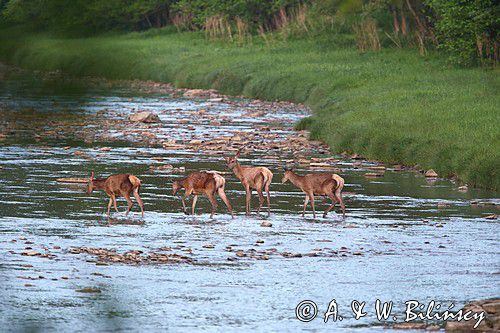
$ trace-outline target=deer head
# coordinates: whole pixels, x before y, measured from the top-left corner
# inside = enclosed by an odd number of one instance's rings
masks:
[[[179,181],[174,181],[172,185],[172,195],[176,195],[177,191],[182,188],[182,187]]]
[[[234,157],[225,157],[226,162],[229,169],[233,169],[238,164],[238,160],[236,159],[240,156],[241,150],[242,149],[238,150]]]
[[[94,188],[94,172],[92,172],[88,182],[87,189],[87,193],[90,194],[93,192]]]
[[[293,173],[293,167],[290,167],[285,164],[283,165],[284,175],[282,179],[282,182],[283,184],[287,182],[290,178],[290,177]]]

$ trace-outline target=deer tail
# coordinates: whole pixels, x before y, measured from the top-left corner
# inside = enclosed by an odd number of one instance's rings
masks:
[[[212,171],[209,173],[212,173],[215,181],[216,183],[216,188],[217,190],[222,188],[223,190],[225,186],[225,178],[216,172]]]
[[[333,181],[334,179],[336,183],[337,184],[336,189],[341,191],[343,189],[344,183],[344,179],[338,175],[337,174],[333,174],[332,177]]]
[[[133,175],[129,175],[129,177],[128,178],[134,189],[138,191],[140,189],[141,183],[140,179],[137,177]]]
[[[272,181],[273,175],[274,174],[270,171],[267,173],[263,173],[264,179],[264,185],[270,185]]]

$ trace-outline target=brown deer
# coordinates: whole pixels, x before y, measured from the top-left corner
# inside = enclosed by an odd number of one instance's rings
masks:
[[[218,206],[215,196],[216,192],[224,202],[232,216],[234,218],[232,207],[224,191],[225,183],[225,178],[216,172],[214,171],[203,171],[201,172],[193,172],[183,179],[174,181],[173,184],[173,195],[176,195],[177,191],[183,188],[185,189],[184,196],[181,196],[181,199],[184,213],[187,214],[186,210],[185,199],[192,194],[194,194],[192,205],[192,215],[195,215],[195,208],[197,201],[198,195],[205,194],[208,198],[212,206],[210,218],[212,218]]]
[[[259,204],[257,214],[259,214],[264,201],[263,187],[267,194],[267,200],[268,216],[270,216],[270,196],[269,187],[272,181],[273,174],[267,167],[251,167],[241,166],[237,160],[240,155],[241,150],[239,150],[234,157],[225,157],[229,170],[230,168],[240,181],[244,187],[246,192],[246,216],[250,215],[250,209],[251,193],[254,188],[259,196]]]
[[[140,179],[133,175],[129,174],[120,174],[112,175],[106,178],[94,179],[94,172],[92,172],[88,183],[87,190],[88,194],[92,193],[94,189],[101,190],[107,193],[110,198],[107,212],[108,218],[110,214],[111,205],[114,204],[115,211],[118,212],[116,201],[116,197],[122,196],[127,200],[128,206],[126,213],[127,217],[133,205],[130,195],[133,194],[141,210],[142,217],[144,217],[144,206],[139,194],[141,183]]]
[[[289,180],[297,187],[301,189],[306,194],[302,215],[304,217],[307,204],[310,199],[313,212],[313,217],[316,218],[315,212],[314,199],[314,195],[323,196],[327,196],[332,200],[332,204],[326,209],[323,215],[323,219],[334,206],[337,200],[340,204],[343,215],[343,220],[345,220],[345,206],[342,197],[342,191],[344,184],[344,179],[337,174],[329,173],[319,173],[307,174],[303,176],[299,176],[290,169],[285,167],[285,173],[281,183],[285,183]]]

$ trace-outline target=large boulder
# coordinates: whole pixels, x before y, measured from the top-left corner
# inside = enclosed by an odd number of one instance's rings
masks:
[[[470,303],[463,307],[464,312],[469,311],[476,313],[485,312],[485,321],[484,319],[475,330],[474,327],[476,320],[464,321],[448,321],[445,327],[445,331],[450,332],[500,332],[500,299],[495,299],[491,300],[482,300]]]
[[[140,111],[129,116],[129,120],[132,121],[136,122],[153,123],[159,123],[160,119],[158,115],[152,112],[148,111]]]

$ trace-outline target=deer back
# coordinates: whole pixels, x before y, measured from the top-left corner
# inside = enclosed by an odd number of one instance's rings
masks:
[[[113,193],[117,194],[123,192],[127,193],[131,193],[137,186],[140,186],[140,182],[138,178],[132,175],[128,174],[115,174],[117,175],[112,175],[107,178],[105,182],[105,191],[109,193]],[[133,181],[135,183],[135,187],[132,182]],[[137,180],[139,182],[137,185]],[[132,177],[132,181],[131,180]]]
[[[308,174],[304,176],[304,187],[318,193],[326,193],[332,190],[334,191],[337,186],[337,182],[333,177],[333,173],[317,173],[313,174]]]
[[[216,182],[212,173],[204,172],[192,172],[186,179],[185,186],[188,191],[188,187],[196,192],[204,192],[208,191],[211,192],[215,191],[216,187]]]

